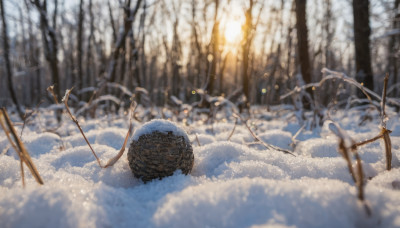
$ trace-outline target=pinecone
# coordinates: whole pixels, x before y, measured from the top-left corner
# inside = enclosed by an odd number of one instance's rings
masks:
[[[174,171],[181,169],[184,174],[190,173],[194,162],[194,156],[192,147],[186,137],[176,135],[171,131],[161,132],[156,130],[152,132],[145,134],[139,136],[137,140],[133,140],[130,146],[128,154],[128,159],[130,167],[135,177],[140,178],[145,182],[158,178],[161,179],[164,177],[173,175]]]

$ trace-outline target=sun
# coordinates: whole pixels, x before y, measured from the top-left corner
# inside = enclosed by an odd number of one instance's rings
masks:
[[[231,20],[226,23],[224,32],[224,36],[228,43],[234,43],[236,42],[241,38],[242,30],[242,26],[240,22],[236,20]]]

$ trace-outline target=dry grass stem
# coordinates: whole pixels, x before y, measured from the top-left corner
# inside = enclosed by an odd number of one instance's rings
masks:
[[[23,162],[26,165],[35,179],[39,184],[43,185],[44,183],[32,160],[23,143],[17,135],[15,128],[13,126],[11,121],[5,108],[1,108],[0,119],[0,124],[4,131],[11,145],[17,153],[20,159],[20,163],[22,182],[23,186],[25,186],[24,174],[23,169]]]
[[[389,74],[387,73],[384,79],[384,86],[382,95],[381,108],[381,133],[383,136],[384,141],[385,145],[386,165],[386,170],[391,170],[392,153],[391,150],[392,146],[391,145],[391,140],[389,134],[392,132],[386,128],[386,126],[387,118],[385,110],[386,103],[387,89],[388,80],[389,78]]]
[[[291,137],[292,144],[291,142],[291,147],[294,148],[295,148],[296,144],[297,139],[296,141],[296,139],[301,132],[303,131],[306,126],[306,124],[302,124],[304,125]]]
[[[132,131],[133,126],[132,123],[132,119],[134,115],[136,107],[137,107],[136,102],[132,101],[130,107],[129,129],[125,137],[124,142],[119,152],[116,156],[112,158],[103,166],[99,158],[96,154],[94,150],[86,137],[82,129],[77,120],[72,114],[67,103],[70,94],[72,89],[71,90],[67,90],[65,95],[63,99],[64,104],[71,119],[76,125],[91,150],[91,151],[95,157],[98,163],[101,168],[106,168],[115,164],[120,158],[123,154],[130,135]]]
[[[119,160],[124,153],[126,145],[128,141],[130,135],[131,135],[133,127],[132,123],[132,119],[135,112],[135,110],[137,106],[136,102],[135,102],[132,100],[130,107],[129,128],[127,134],[126,134],[124,142],[118,154],[114,157],[109,160],[104,167],[105,168],[112,166]]]
[[[382,128],[382,132],[385,145],[386,164],[386,168],[387,170],[391,170],[392,153],[391,150],[391,140],[389,134],[392,132],[386,129],[387,128]]]
[[[235,123],[233,128],[230,134],[227,139],[227,141],[231,141],[230,140],[234,133],[237,125],[238,123],[238,118],[235,118]]]
[[[353,139],[335,123],[330,123],[329,128],[339,139],[339,152],[343,157],[346,161],[349,171],[355,184],[357,188],[357,197],[362,203],[368,216],[371,216],[371,210],[365,200],[364,191],[364,177],[361,158],[358,153],[356,144]],[[356,172],[353,168],[352,163],[350,156],[350,152],[353,154],[356,161]]]
[[[255,140],[261,144],[268,149],[275,150],[281,152],[285,154],[289,154],[295,157],[297,156],[291,152],[285,149],[283,149],[279,147],[266,143],[259,138],[251,129],[248,125],[247,123],[239,114],[235,113],[234,112],[233,116],[240,119],[243,124],[244,124]]]
[[[39,107],[43,102],[43,100],[41,100],[36,106],[35,110],[32,111],[28,113],[29,112],[25,112],[24,116],[23,123],[20,134],[20,138],[22,138],[22,135],[26,124],[29,118],[33,116],[34,114],[39,112]]]
[[[382,94],[381,107],[381,123],[383,128],[386,128],[386,114],[385,109],[386,103],[387,87],[389,76],[389,74],[387,73],[384,79],[384,86]]]
[[[77,120],[72,114],[67,103],[68,103],[69,96],[73,88],[69,89],[71,90],[67,90],[65,95],[62,101],[64,102],[67,112],[69,115],[72,121],[75,123],[83,137],[86,142],[91,150],[97,161],[100,167],[104,167],[101,164],[100,160],[96,154],[88,140],[85,135]]]
[[[53,97],[55,104],[59,104],[57,96],[54,91],[54,85],[50,86],[47,88],[47,91],[51,93]]]
[[[355,184],[356,182],[357,184],[357,179],[354,172],[352,165],[352,163],[350,159],[349,153],[349,149],[345,146],[344,140],[345,139],[340,137],[339,146],[339,152],[346,161],[349,172],[350,173],[352,178]]]
[[[201,147],[200,140],[199,142],[198,134],[195,134],[196,138],[196,141],[199,147]]]

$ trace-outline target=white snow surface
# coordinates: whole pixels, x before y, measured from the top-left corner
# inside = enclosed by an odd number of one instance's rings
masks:
[[[134,131],[132,138],[132,139],[137,141],[141,135],[151,134],[153,132],[157,131],[162,133],[166,133],[171,132],[175,135],[178,136],[183,136],[188,142],[189,140],[187,133],[177,124],[172,122],[168,120],[158,119],[154,119],[144,124],[140,127]]]
[[[357,197],[357,190],[348,171],[346,163],[337,150],[338,140],[325,124],[312,130],[303,130],[292,145],[292,137],[301,127],[292,116],[259,110],[267,119],[255,114],[248,123],[252,130],[266,143],[292,150],[296,156],[288,155],[253,143],[252,136],[244,125],[238,124],[231,138],[227,140],[235,125],[235,119],[223,119],[207,124],[201,121],[194,121],[187,125],[178,121],[155,120],[145,123],[134,122],[135,130],[131,140],[155,130],[163,132],[170,131],[189,138],[194,149],[195,163],[191,174],[185,176],[178,169],[173,176],[145,183],[133,177],[125,154],[114,166],[104,169],[100,168],[91,152],[73,123],[67,116],[63,116],[62,125],[55,133],[47,132],[42,120],[55,117],[50,111],[43,112],[41,118],[32,120],[24,129],[22,138],[44,182],[43,186],[37,184],[25,166],[26,188],[22,187],[19,160],[10,146],[3,131],[0,131],[0,179],[0,227],[217,227],[400,227],[400,138],[398,134],[391,136],[393,149],[393,167],[391,171],[385,171],[384,143],[378,141],[359,148],[365,175],[365,199],[373,214],[369,217]],[[117,154],[128,128],[128,118],[121,116],[105,116],[90,120],[79,119],[90,142],[103,163]],[[359,126],[361,118],[357,110],[331,113],[331,118],[357,142],[378,135],[380,121],[377,113],[373,113],[374,120]],[[400,123],[399,115],[389,111],[390,124],[389,129],[396,131]],[[21,126],[17,125],[17,132],[21,133]]]

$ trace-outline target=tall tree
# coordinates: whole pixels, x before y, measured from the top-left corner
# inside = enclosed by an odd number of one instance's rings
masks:
[[[242,53],[242,62],[243,60],[242,78],[243,92],[247,100],[246,104],[246,108],[249,108],[250,95],[249,92],[249,83],[250,79],[249,72],[249,56],[252,39],[251,38],[251,34],[253,29],[252,14],[252,13],[254,2],[253,0],[249,0],[249,8],[246,10],[245,15],[245,24],[243,27],[243,32]]]
[[[209,53],[207,57],[209,62],[208,64],[207,75],[207,84],[206,88],[208,93],[212,95],[214,88],[215,81],[217,76],[217,63],[218,59],[219,39],[219,23],[218,16],[219,0],[215,0],[215,5],[214,22],[212,30],[211,38],[210,47]]]
[[[3,0],[0,0],[0,6],[2,23],[3,45],[4,50],[3,51],[6,68],[7,79],[8,83],[8,87],[11,97],[13,101],[16,106],[18,113],[21,119],[23,119],[23,114],[20,108],[20,107],[14,88],[12,77],[13,74],[9,57],[9,51],[10,47],[8,42],[7,25],[5,17],[5,13]]]
[[[372,90],[373,90],[374,86],[372,68],[371,64],[370,41],[369,39],[371,31],[369,21],[369,0],[353,0],[354,35],[355,54],[356,66],[356,80],[359,82],[364,84],[364,86]]]
[[[389,43],[388,52],[389,53],[388,70],[393,79],[393,84],[395,84],[398,82],[399,72],[399,57],[397,53],[400,48],[400,34],[396,33],[398,34],[395,34],[391,35]],[[394,31],[400,29],[400,0],[395,0],[393,10],[394,12],[392,18],[392,28]],[[397,97],[397,89],[393,89],[393,95]]]
[[[306,17],[306,6],[307,0],[296,0],[296,23],[297,37],[298,57],[298,61],[300,65],[301,74],[303,79],[306,84],[311,83],[312,79],[311,74],[311,69],[309,53],[308,36],[308,31]],[[312,95],[312,90],[306,91]]]
[[[84,85],[84,79],[82,67],[82,60],[83,52],[82,48],[83,36],[83,28],[84,14],[83,5],[84,1],[82,0],[80,0],[78,18],[78,23],[77,42],[77,63],[78,67],[77,71],[78,77],[78,88],[81,89],[85,86],[87,86],[88,85]]]
[[[55,8],[53,18],[53,28],[49,22],[47,12],[47,1],[43,0],[41,3],[40,0],[35,0],[31,2],[36,6],[36,7],[40,15],[40,27],[42,34],[42,38],[45,57],[49,65],[52,76],[52,82],[53,80],[55,94],[60,98],[62,96],[60,90],[60,84],[58,64],[58,60],[57,56],[58,52],[58,44],[55,27],[56,25],[57,4],[57,0],[55,0]]]

